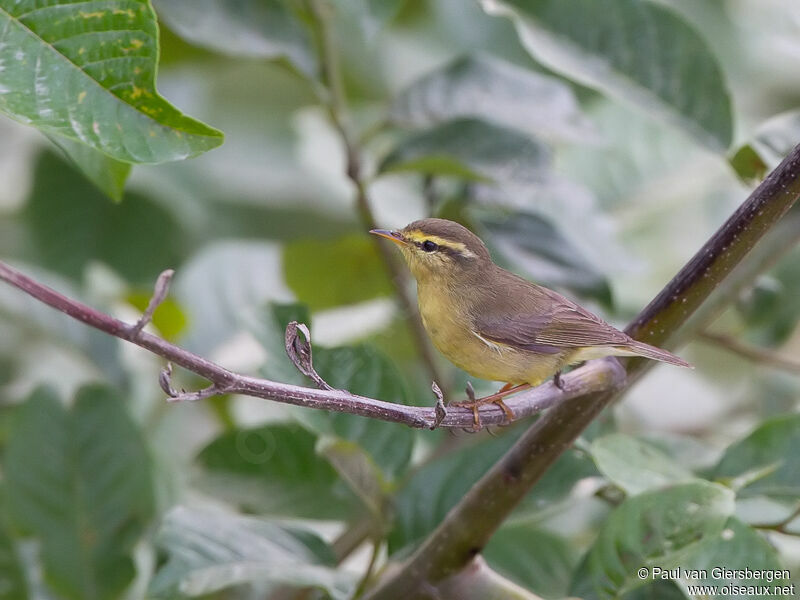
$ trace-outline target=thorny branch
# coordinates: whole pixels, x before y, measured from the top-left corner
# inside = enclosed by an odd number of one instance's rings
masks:
[[[287,348],[293,361],[303,373],[310,376],[322,389],[307,388],[238,374],[143,330],[142,319],[131,325],[57,292],[0,261],[0,278],[40,301],[94,328],[137,345],[210,381],[212,385],[195,392],[178,391],[171,387],[172,364],[168,364],[159,377],[159,383],[171,401],[195,401],[218,394],[241,394],[304,407],[348,413],[403,424],[417,428],[471,428],[473,424],[473,411],[460,407],[445,408],[441,392],[435,387],[436,405],[431,407],[408,406],[356,395],[343,390],[332,390],[313,370],[308,332],[305,326],[295,324],[287,330]],[[601,361],[593,361],[564,377],[565,388],[561,390],[548,383],[507,399],[506,403],[519,420],[576,397],[608,388],[610,368]],[[494,404],[480,407],[481,422],[486,426],[505,424],[507,415]],[[300,341],[296,333],[302,330],[307,340]],[[621,386],[619,378],[611,377],[611,382]],[[162,289],[166,285],[162,276]],[[157,289],[156,296],[162,295]]]

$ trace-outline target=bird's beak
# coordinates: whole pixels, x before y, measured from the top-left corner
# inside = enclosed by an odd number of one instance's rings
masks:
[[[386,238],[399,245],[405,245],[406,241],[400,232],[381,229],[372,229],[370,233]]]

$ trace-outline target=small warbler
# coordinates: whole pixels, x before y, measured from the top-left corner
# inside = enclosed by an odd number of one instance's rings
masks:
[[[497,403],[511,420],[515,416],[501,400],[506,395],[541,383],[553,375],[556,386],[561,387],[560,370],[566,366],[605,356],[640,356],[688,368],[689,363],[666,351],[633,339],[585,309],[554,291],[532,283],[496,265],[481,239],[458,223],[442,219],[430,218],[413,222],[399,231],[373,229],[370,233],[385,237],[398,245],[417,283],[418,301],[422,321],[435,346],[454,364],[475,377],[506,383],[498,393],[472,401],[452,404],[471,407],[476,427],[480,427],[477,406],[489,402]]]

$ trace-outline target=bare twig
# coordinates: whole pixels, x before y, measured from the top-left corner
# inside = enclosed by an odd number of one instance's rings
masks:
[[[800,361],[788,357],[777,351],[752,345],[741,341],[730,335],[705,330],[698,333],[699,341],[705,342],[757,363],[766,365],[794,373],[800,374]]]
[[[402,600],[408,598],[433,598],[425,590],[443,580],[466,569],[507,516],[556,460],[605,407],[614,401],[647,366],[643,360],[626,360],[628,383],[624,386],[607,386],[613,390],[587,394],[566,403],[558,403],[533,424],[506,454],[478,481],[409,559],[367,596],[371,600]],[[667,343],[680,327],[755,244],[790,208],[800,196],[800,146],[797,146],[633,322],[625,331],[637,339],[659,345]],[[562,378],[568,391],[571,373]],[[615,365],[614,359],[604,359]]]
[[[311,0],[310,4],[316,25],[322,77],[328,93],[322,100],[328,112],[329,118],[339,136],[345,152],[346,174],[355,188],[356,207],[362,224],[366,230],[375,229],[378,225],[372,211],[366,182],[364,178],[359,143],[349,131],[345,96],[340,73],[339,64],[331,23],[330,8],[324,0]],[[414,301],[409,295],[408,286],[408,277],[399,264],[397,258],[385,244],[374,238],[375,245],[393,285],[403,313],[407,320],[412,337],[431,379],[441,382],[447,392],[446,380],[438,367],[436,360]]]
[[[175,391],[171,385],[171,365],[162,373],[159,379],[161,385],[171,400],[198,400],[219,393],[242,394],[294,405],[353,414],[403,424],[417,428],[467,428],[473,424],[472,410],[451,406],[442,417],[440,407],[422,407],[401,405],[356,395],[340,390],[306,388],[234,373],[208,360],[144,331],[132,336],[135,325],[130,325],[49,288],[6,264],[0,262],[0,279],[24,291],[34,298],[92,327],[141,347],[210,381],[212,385],[197,392]],[[605,389],[608,384],[609,369],[602,361],[593,361],[564,378],[568,389],[562,393],[549,383],[510,398],[506,401],[519,419],[526,417],[581,395]],[[502,410],[494,405],[481,406],[480,415],[484,425],[495,425],[503,423],[506,417]]]
[[[169,269],[162,272],[157,279],[154,289],[154,293],[150,300],[146,309],[140,318],[131,330],[131,335],[134,339],[152,319],[155,312],[158,307],[166,298],[168,294],[170,282],[174,274],[174,270]]]

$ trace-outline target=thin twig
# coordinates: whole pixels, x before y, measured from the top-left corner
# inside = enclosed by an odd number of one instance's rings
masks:
[[[309,388],[281,383],[234,373],[208,360],[144,331],[132,336],[135,327],[73,299],[67,297],[0,261],[0,279],[20,289],[36,299],[92,327],[141,347],[210,381],[212,385],[198,392],[177,392],[170,384],[171,366],[159,377],[160,383],[171,400],[198,400],[218,393],[241,394],[310,408],[355,414],[371,418],[404,424],[417,428],[465,428],[473,425],[472,410],[451,406],[442,418],[441,407],[423,407],[402,405],[352,394],[347,391]],[[609,370],[603,361],[593,361],[565,377],[566,390],[562,392],[549,383],[509,398],[506,402],[518,418],[524,418],[581,395],[607,389]],[[486,425],[498,425],[506,420],[504,412],[493,404],[480,407],[481,421]]]
[[[741,341],[730,335],[705,330],[697,334],[699,341],[713,345],[752,361],[794,373],[800,374],[800,361],[795,360],[777,351],[752,345]]]
[[[167,297],[171,280],[174,275],[174,270],[169,269],[162,272],[157,279],[154,289],[154,293],[150,300],[146,309],[131,331],[131,336],[135,338],[152,319],[155,312],[158,307]]]
[[[328,113],[330,120],[338,134],[345,152],[346,165],[345,170],[356,191],[356,207],[362,224],[366,230],[376,229],[378,225],[372,211],[366,181],[364,177],[359,145],[350,132],[348,127],[346,101],[340,72],[337,49],[331,24],[330,12],[331,8],[324,0],[311,0],[310,4],[317,28],[318,46],[323,81],[327,89],[327,96],[321,99]],[[447,380],[440,371],[416,306],[408,291],[408,277],[399,264],[397,258],[386,245],[375,238],[374,243],[393,285],[403,313],[406,318],[415,344],[432,380],[440,382],[448,392]]]

